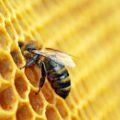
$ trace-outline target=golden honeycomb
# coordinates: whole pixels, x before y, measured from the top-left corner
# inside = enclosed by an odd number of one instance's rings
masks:
[[[120,120],[120,72],[120,0],[0,0],[0,120]],[[28,42],[33,41],[38,43],[41,46],[53,48],[61,50],[71,54],[77,57],[75,60],[76,66],[75,68],[68,68],[68,69],[72,83],[71,91],[69,95],[65,100],[56,95],[54,91],[47,80],[46,81],[40,93],[36,96],[35,93],[38,89],[38,82],[41,74],[39,69],[35,66],[20,70],[19,68],[25,64],[25,60],[18,46],[18,42]]]

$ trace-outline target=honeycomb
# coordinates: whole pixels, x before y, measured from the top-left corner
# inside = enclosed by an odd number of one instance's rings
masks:
[[[120,120],[120,93],[119,95],[120,87],[120,24],[120,0],[48,0],[0,0],[0,120],[103,120]],[[73,58],[76,64],[76,68],[68,68],[68,69],[72,83],[70,95],[65,100],[56,95],[54,91],[47,80],[46,81],[40,93],[36,96],[35,93],[38,89],[38,84],[40,76],[41,76],[40,71],[36,66],[30,67],[22,70],[18,69],[25,64],[25,60],[18,45],[18,42],[31,42],[32,40],[41,46],[53,48],[61,50],[77,57]]]

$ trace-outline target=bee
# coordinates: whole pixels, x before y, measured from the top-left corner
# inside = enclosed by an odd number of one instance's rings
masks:
[[[65,99],[68,95],[71,89],[71,80],[70,80],[68,71],[65,67],[65,66],[74,67],[75,65],[75,64],[70,56],[70,55],[67,54],[58,50],[53,49],[51,48],[37,49],[35,45],[30,43],[29,44],[23,45],[19,44],[19,45],[21,49],[22,53],[26,60],[26,64],[21,68],[32,66],[30,65],[36,64],[41,70],[41,77],[39,83],[39,88],[36,94],[38,94],[43,86],[45,81],[46,76],[47,78],[50,83],[50,84],[54,90],[56,94]]]

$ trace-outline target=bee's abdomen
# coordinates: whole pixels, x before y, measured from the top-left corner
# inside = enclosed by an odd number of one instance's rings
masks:
[[[62,67],[59,66],[58,68],[55,68],[50,71],[49,70],[48,79],[50,81],[51,85],[54,89],[57,94],[63,98],[66,98],[69,93],[71,85],[71,81],[70,80],[68,71],[66,70],[64,66]]]

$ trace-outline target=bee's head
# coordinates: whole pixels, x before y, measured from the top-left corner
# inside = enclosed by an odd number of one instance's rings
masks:
[[[36,47],[34,43],[31,43],[25,44],[21,42],[19,42],[19,46],[21,50],[22,53],[26,59],[30,58],[32,55],[31,51],[36,49]]]

